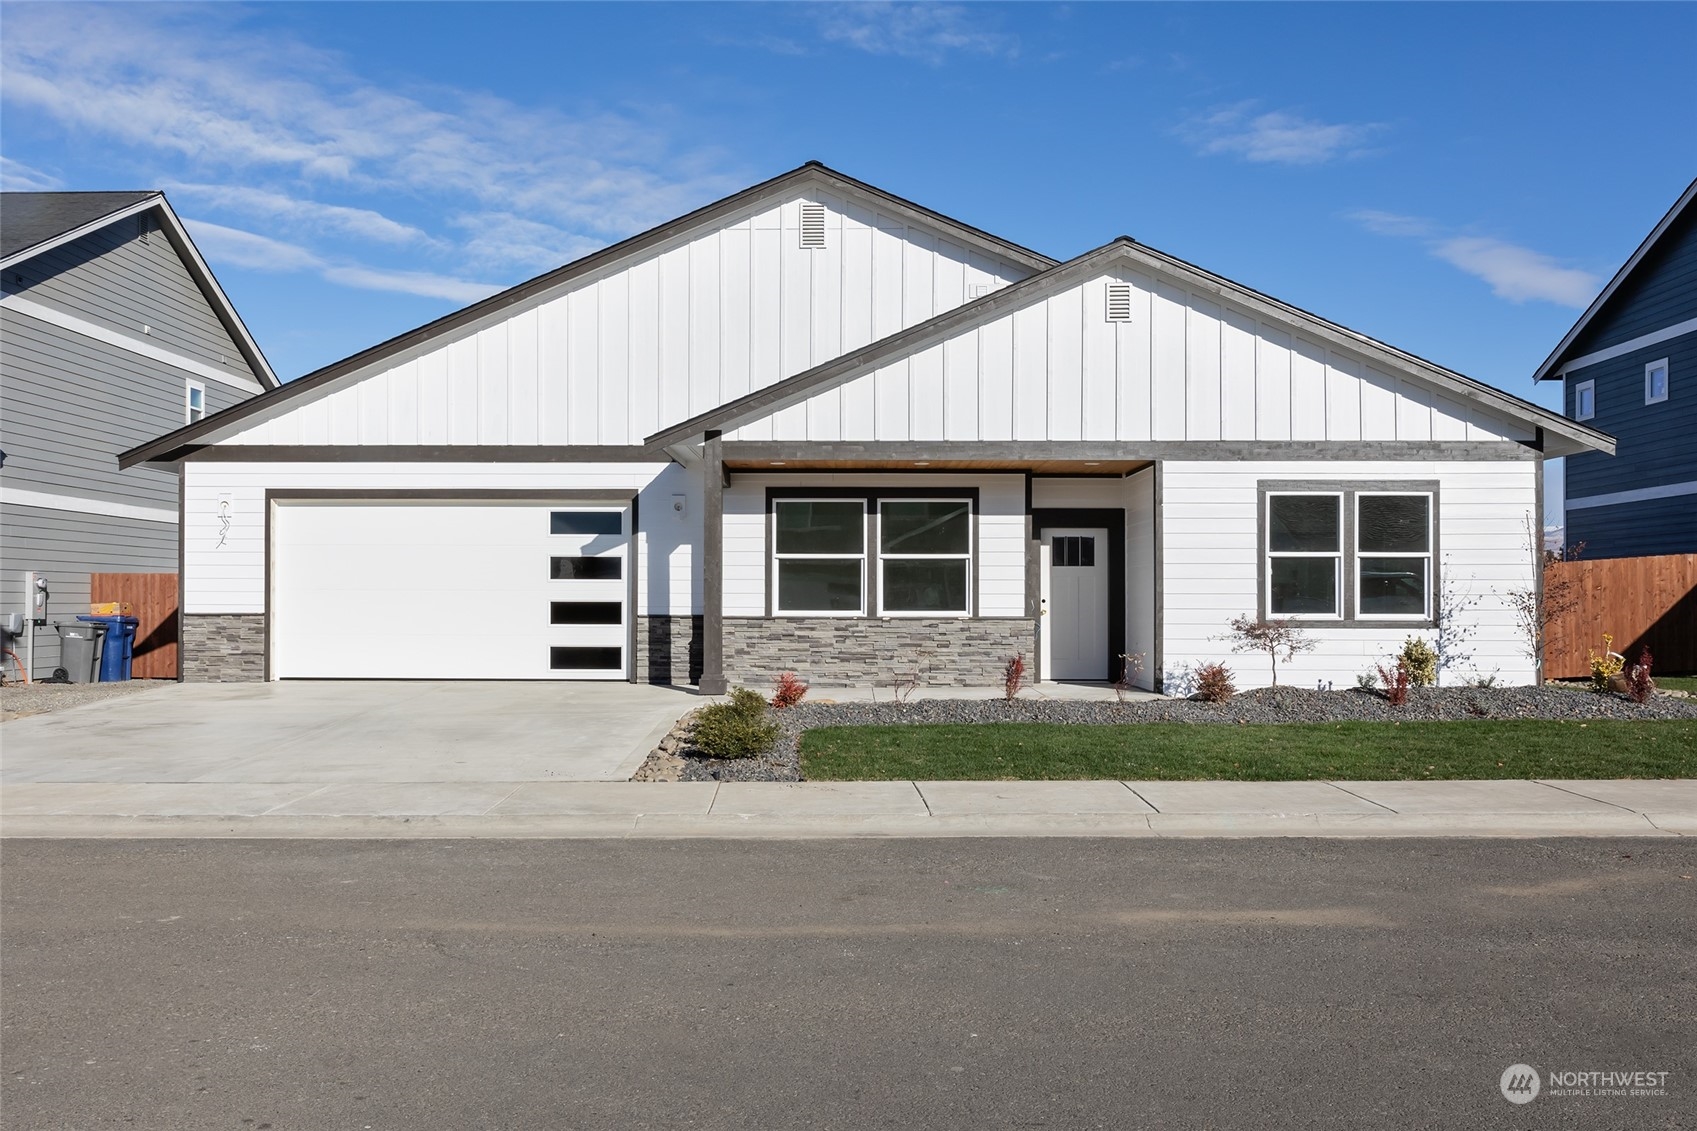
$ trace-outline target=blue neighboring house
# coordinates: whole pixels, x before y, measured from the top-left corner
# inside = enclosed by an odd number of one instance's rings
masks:
[[[1697,552],[1697,209],[1691,206],[1697,187],[1694,180],[1535,373],[1535,381],[1562,380],[1565,415],[1616,437],[1616,455],[1589,452],[1566,457],[1565,542],[1585,544],[1585,558],[1603,558]]]

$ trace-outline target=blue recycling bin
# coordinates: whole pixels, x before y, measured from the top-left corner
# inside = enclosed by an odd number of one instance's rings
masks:
[[[81,615],[76,620],[106,625],[107,629],[102,645],[99,664],[98,682],[127,681],[131,679],[134,640],[139,621],[137,617],[116,615],[109,616]]]

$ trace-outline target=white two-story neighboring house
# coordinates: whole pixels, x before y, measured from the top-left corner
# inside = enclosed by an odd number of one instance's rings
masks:
[[[1040,680],[1113,680],[1138,655],[1142,684],[1179,689],[1195,664],[1228,659],[1245,687],[1269,682],[1266,660],[1232,653],[1223,637],[1233,616],[1299,617],[1319,644],[1280,676],[1345,684],[1434,627],[1449,592],[1470,635],[1466,674],[1535,680],[1508,595],[1536,585],[1542,459],[1612,446],[1607,435],[1123,237],[1064,263],[811,163],[127,452],[125,464],[183,474],[186,673],[192,679],[385,678],[610,679],[765,686],[785,669],[821,685],[882,683],[915,670],[926,682],[993,686],[1016,653]]]
[[[92,573],[175,572],[179,561],[178,477],[172,468],[118,469],[118,453],[226,409],[278,385],[262,355],[161,192],[0,193],[0,504],[0,613],[29,612],[25,577],[35,571],[49,581],[47,619],[57,623],[88,611]],[[33,665],[38,678],[58,667],[59,637],[49,628],[36,634]]]

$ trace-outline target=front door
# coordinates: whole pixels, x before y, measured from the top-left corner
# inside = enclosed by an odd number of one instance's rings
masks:
[[[1109,565],[1106,529],[1078,528],[1050,528],[1045,530],[1041,573],[1043,606],[1043,679],[1101,681],[1109,678],[1109,632],[1108,617]]]

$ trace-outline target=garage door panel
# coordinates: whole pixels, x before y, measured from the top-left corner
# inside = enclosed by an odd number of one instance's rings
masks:
[[[273,672],[280,678],[623,679],[628,671],[628,514],[623,509],[475,503],[427,504],[279,502],[272,523],[272,606]],[[553,534],[561,526],[589,532]]]

